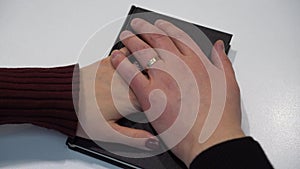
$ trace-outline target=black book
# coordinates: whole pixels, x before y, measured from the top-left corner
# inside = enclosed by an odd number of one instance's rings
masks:
[[[107,151],[99,146],[107,147],[111,150],[118,152],[127,151],[124,153],[134,153],[138,156],[139,154],[152,153],[150,152],[141,150],[131,147],[114,143],[97,142],[90,140],[78,137],[73,138],[69,137],[66,143],[69,148],[99,159],[110,163],[120,167],[125,168],[166,169],[182,169],[186,168],[182,161],[175,156],[171,151],[167,151],[163,153],[153,156],[144,158],[130,158],[117,155],[113,153]],[[172,23],[187,33],[198,45],[208,58],[211,52],[212,46],[216,41],[220,39],[224,41],[226,54],[230,48],[230,43],[232,36],[231,34],[223,32],[209,28],[184,21],[135,6],[132,6],[124,23],[121,29],[120,33],[124,30],[129,30],[133,31],[130,25],[131,20],[136,17],[144,19],[150,23],[154,23],[157,19],[161,19],[166,20]],[[117,121],[120,125],[146,130],[155,135],[157,135],[151,124],[147,123],[139,123],[127,120],[131,118],[124,118]],[[120,42],[119,35],[117,39],[111,50],[111,52],[116,49],[119,49],[125,46]],[[141,113],[133,114],[133,116],[141,116],[137,118],[147,118]]]

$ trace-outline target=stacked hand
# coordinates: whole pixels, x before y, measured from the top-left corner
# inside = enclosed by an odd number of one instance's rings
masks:
[[[211,61],[205,56],[201,50],[189,36],[181,30],[170,23],[162,20],[157,20],[154,25],[138,18],[131,21],[131,26],[136,33],[140,34],[140,38],[129,31],[125,31],[121,33],[120,38],[125,46],[138,60],[142,67],[146,69],[147,75],[142,74],[139,69],[127,59],[128,54],[117,50],[112,53],[111,61],[114,67],[131,88],[146,115],[165,143],[188,166],[197,155],[206,149],[214,145],[224,141],[245,136],[241,128],[241,113],[239,88],[237,84],[232,66],[224,51],[224,45],[222,41],[217,41],[214,45],[211,53]],[[179,142],[173,140],[180,138]]]

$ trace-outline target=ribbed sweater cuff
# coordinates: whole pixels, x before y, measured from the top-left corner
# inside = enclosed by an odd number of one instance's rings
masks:
[[[204,151],[197,156],[193,161],[190,166],[191,169],[195,169],[199,168],[204,169],[244,169],[251,169],[258,168],[271,169],[273,168],[260,145],[253,138],[249,137],[243,137],[245,138],[236,139],[224,142],[216,145]]]
[[[57,130],[69,136],[74,136],[76,132],[78,122],[75,109],[78,105],[79,89],[79,70],[78,65],[70,65],[70,66],[50,68],[0,68],[0,124],[12,124],[29,123],[43,127]]]

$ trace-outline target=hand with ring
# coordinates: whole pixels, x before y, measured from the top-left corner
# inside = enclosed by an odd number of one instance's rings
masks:
[[[145,75],[133,64],[128,60],[125,54],[117,50],[112,53],[111,61],[114,67],[132,89],[148,119],[159,134],[163,133],[176,124],[175,129],[172,133],[165,134],[161,136],[166,145],[171,148],[172,152],[181,159],[188,166],[195,157],[206,149],[221,142],[236,138],[240,138],[245,136],[241,128],[241,119],[240,96],[239,89],[231,63],[226,55],[224,51],[224,45],[222,41],[217,41],[213,46],[211,54],[211,61],[206,57],[201,50],[187,34],[169,22],[162,20],[157,20],[154,25],[142,19],[137,18],[132,20],[131,26],[135,32],[140,35],[140,38],[130,31],[125,31],[121,33],[120,38],[125,46],[133,55],[146,71],[147,75]],[[183,133],[185,135],[176,145],[172,145],[172,139]],[[206,139],[201,141],[202,135],[206,135],[205,131],[211,132]],[[217,99],[224,97],[223,103]],[[220,109],[215,105],[223,105]]]

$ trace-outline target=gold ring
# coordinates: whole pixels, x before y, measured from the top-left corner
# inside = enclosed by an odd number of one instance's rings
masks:
[[[147,66],[149,68],[160,59],[158,57],[154,57],[152,58],[148,61]]]

